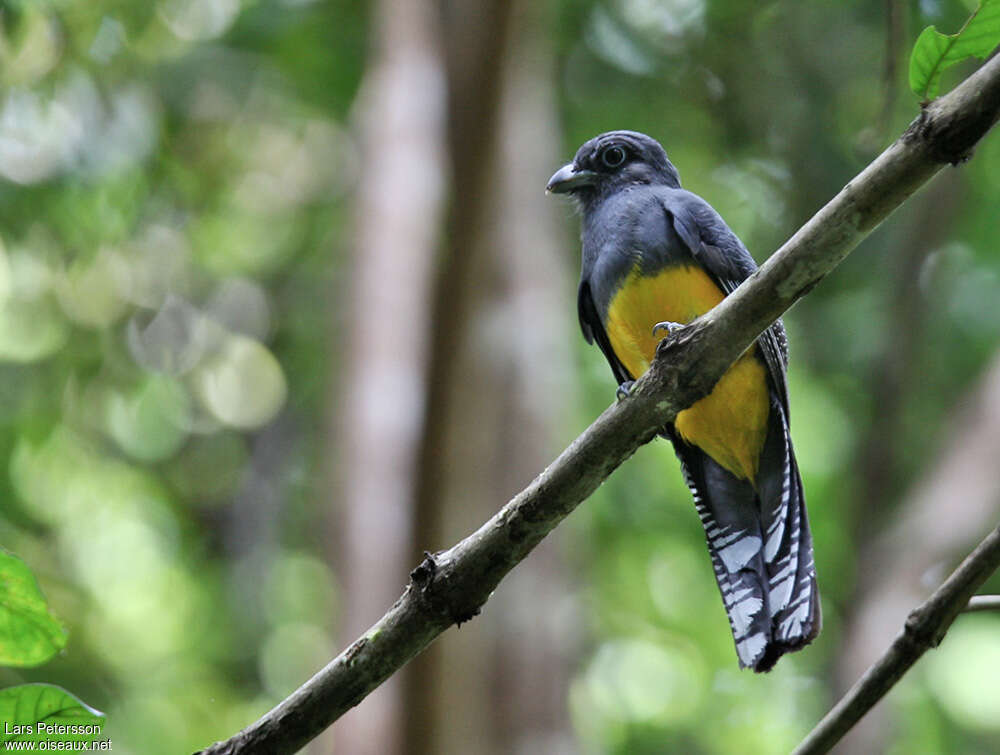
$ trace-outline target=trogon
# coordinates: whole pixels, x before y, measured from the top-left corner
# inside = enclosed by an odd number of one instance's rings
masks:
[[[789,406],[786,380],[787,340],[779,320],[723,375],[710,394],[680,413],[663,434],[672,441],[705,531],[714,571],[732,630],[740,666],[767,672],[784,653],[800,649],[817,637],[821,624],[819,597],[802,483],[789,434]],[[681,188],[679,174],[658,142],[635,131],[614,131],[597,136],[581,146],[572,162],[557,170],[546,189],[575,197],[582,213],[582,270],[578,293],[578,315],[585,339],[597,344],[609,362],[621,397],[649,367],[664,332],[674,323],[687,323],[715,306],[757,268],[751,255],[714,209],[702,198]]]

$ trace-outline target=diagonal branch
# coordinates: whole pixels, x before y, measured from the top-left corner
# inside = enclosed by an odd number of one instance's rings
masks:
[[[209,747],[201,753],[294,753],[411,659],[450,626],[474,617],[504,576],[617,467],[681,411],[708,393],[722,374],[770,324],[833,269],[868,233],[947,163],[961,163],[1000,116],[1000,58],[994,58],[948,95],[930,104],[899,139],[840,192],[769,259],[754,275],[709,313],[677,331],[659,347],[657,359],[627,399],[609,408],[526,488],[477,531],[447,551],[428,556],[413,572],[403,595],[370,630],[269,713],[228,740]]]
[[[910,613],[901,632],[884,655],[876,662],[818,724],[794,751],[792,755],[817,755],[828,752],[898,681],[926,650],[937,647],[955,618],[964,610],[989,610],[983,602],[970,599],[975,590],[1000,567],[1000,526],[988,535],[926,602]]]

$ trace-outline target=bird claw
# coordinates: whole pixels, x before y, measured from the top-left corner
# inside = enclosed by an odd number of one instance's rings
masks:
[[[655,338],[661,332],[663,332],[663,338],[669,337],[676,330],[682,327],[683,324],[669,321],[663,321],[655,324],[652,329],[652,334]]]
[[[616,390],[616,397],[618,401],[625,399],[630,393],[635,383],[635,380],[630,380],[619,385]]]

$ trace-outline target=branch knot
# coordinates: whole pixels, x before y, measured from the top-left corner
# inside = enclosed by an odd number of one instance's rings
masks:
[[[935,162],[946,163],[956,166],[969,160],[976,144],[992,127],[1000,116],[1000,86],[995,82],[988,82],[986,86],[960,92],[967,108],[959,113],[953,103],[944,98],[922,105],[920,114],[910,125],[901,137],[904,142],[919,141],[930,158]]]
[[[425,551],[423,561],[411,571],[410,576],[414,594],[435,614],[450,624],[458,626],[470,620],[480,613],[480,606],[463,605],[462,595],[458,593],[450,583],[447,573],[439,567],[439,560],[443,552],[435,554]]]

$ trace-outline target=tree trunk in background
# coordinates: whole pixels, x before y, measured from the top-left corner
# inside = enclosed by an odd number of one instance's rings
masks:
[[[515,18],[512,51],[505,75],[505,93],[499,156],[504,167],[496,201],[497,217],[507,219],[493,227],[494,258],[503,265],[503,300],[500,321],[508,361],[505,403],[509,409],[498,427],[494,458],[509,460],[498,471],[499,503],[530,481],[573,436],[565,419],[572,405],[576,381],[574,352],[581,338],[576,326],[575,257],[567,256],[557,212],[569,210],[566,204],[545,199],[544,186],[565,153],[556,130],[555,76],[544,24],[529,17],[541,15],[541,6],[533,5]],[[542,545],[496,596],[493,616],[498,628],[492,695],[501,753],[575,754],[579,749],[572,737],[567,711],[570,674],[579,649],[579,608],[560,548],[562,533]]]
[[[558,158],[551,65],[542,32],[544,8],[529,2],[445,5],[446,38],[455,44],[449,51],[452,166],[455,185],[447,254],[436,294],[435,338],[421,469],[417,550],[439,550],[470,532],[549,462],[565,438],[555,436],[571,394],[574,294],[568,260],[562,257],[554,215],[558,206],[545,200],[543,187]],[[572,653],[572,600],[555,540],[542,546],[503,587],[470,627],[451,632],[414,662],[408,706],[408,752],[427,755],[573,752],[566,711],[568,653]]]
[[[354,267],[343,294],[350,297],[344,341],[334,351],[342,379],[333,426],[337,445],[330,457],[339,459],[340,508],[334,515],[335,559],[343,590],[341,637],[344,645],[365,631],[398,596],[415,561],[411,558],[417,451],[424,407],[432,269],[441,218],[444,174],[445,82],[437,32],[437,16],[429,0],[379,0],[374,10],[371,61],[359,95],[356,116],[360,171],[355,218]],[[403,683],[394,678],[339,722],[335,730],[338,751],[355,755],[390,755],[409,751],[402,745]]]

